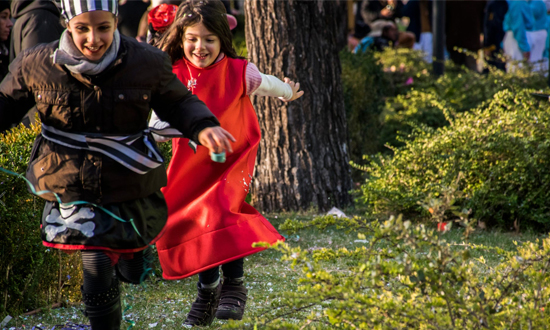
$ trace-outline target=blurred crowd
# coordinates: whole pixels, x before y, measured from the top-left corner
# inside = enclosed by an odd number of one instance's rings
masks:
[[[515,61],[530,63],[533,70],[547,71],[550,39],[550,0],[447,0],[445,20],[446,44],[446,56],[458,65],[463,65],[472,70],[479,70],[478,54],[483,54],[485,62],[503,70],[512,69]],[[433,0],[353,0],[353,31],[348,37],[348,46],[351,51],[381,50],[387,47],[416,49],[423,52],[426,61],[431,63],[433,51]],[[64,28],[60,20],[60,0],[0,0],[0,80],[7,74],[9,63],[22,51],[37,44],[58,40]],[[154,43],[172,21],[181,0],[119,0],[119,15],[118,28],[120,33],[143,42]],[[241,15],[243,0],[224,0],[232,28],[237,24],[234,16]]]
[[[512,70],[517,65],[528,63],[532,70],[546,72],[548,68],[548,59],[550,19],[550,0],[447,0],[445,4],[446,57],[458,65],[463,65],[472,70],[479,70],[478,54],[489,64],[503,70]],[[348,37],[348,47],[352,52],[364,51],[368,49],[381,50],[387,47],[415,49],[424,52],[426,62],[432,62],[433,46],[433,0],[361,0],[354,2],[354,30]]]

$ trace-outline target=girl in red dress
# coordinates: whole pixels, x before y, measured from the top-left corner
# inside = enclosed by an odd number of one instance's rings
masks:
[[[167,279],[180,279],[199,273],[198,295],[186,319],[186,325],[209,325],[215,317],[219,319],[242,319],[248,292],[244,285],[243,257],[258,252],[263,248],[253,248],[252,243],[261,241],[272,243],[284,239],[262,215],[245,201],[250,188],[260,136],[260,127],[249,97],[251,95],[278,97],[285,102],[295,100],[303,95],[303,91],[299,91],[299,84],[285,78],[284,82],[273,76],[261,74],[255,65],[238,56],[232,45],[232,36],[223,3],[219,0],[195,0],[182,3],[179,7],[174,22],[161,38],[157,46],[169,54],[173,62],[173,71],[186,86],[206,104],[235,139],[233,150],[223,163],[212,162],[206,149],[194,151],[188,146],[188,139],[180,138],[173,139],[173,156],[168,169],[168,184],[163,190],[169,208],[169,217],[165,234],[156,244],[163,271],[163,277]],[[152,117],[150,125],[159,128],[164,124]],[[219,265],[223,271],[224,280],[220,282]]]

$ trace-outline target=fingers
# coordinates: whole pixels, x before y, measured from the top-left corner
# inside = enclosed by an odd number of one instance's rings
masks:
[[[286,83],[291,87],[293,94],[291,98],[289,99],[282,99],[283,101],[288,102],[295,100],[299,98],[304,95],[304,91],[300,91],[300,84],[299,82],[295,82],[286,77],[283,78],[284,83]]]
[[[232,147],[230,141],[235,142],[236,142],[236,139],[228,132],[222,128],[220,126],[219,130],[221,130],[221,134],[219,142],[221,146],[222,144],[223,149],[229,151],[227,152],[232,153],[233,152]]]
[[[292,90],[295,92],[299,91],[300,85],[298,82],[296,82],[295,87],[296,88]]]
[[[234,151],[233,150],[230,142],[236,142],[236,139],[228,132],[224,129],[220,127],[211,127],[205,129],[199,133],[199,142],[204,146],[208,148],[211,152],[216,153],[220,153],[226,151],[230,153]]]

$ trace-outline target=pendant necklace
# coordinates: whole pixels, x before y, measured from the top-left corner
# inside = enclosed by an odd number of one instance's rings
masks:
[[[190,79],[188,80],[187,87],[194,95],[194,90],[197,84],[197,80],[201,73],[198,74],[197,78],[193,78],[193,76],[190,68],[189,65],[187,66],[190,78]]]

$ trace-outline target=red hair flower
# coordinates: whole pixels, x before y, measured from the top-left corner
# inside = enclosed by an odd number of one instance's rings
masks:
[[[163,3],[158,6],[154,7],[148,14],[148,23],[151,24],[154,30],[162,33],[171,25],[175,18],[176,13],[178,8],[178,6],[170,4]]]

